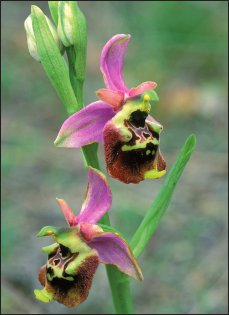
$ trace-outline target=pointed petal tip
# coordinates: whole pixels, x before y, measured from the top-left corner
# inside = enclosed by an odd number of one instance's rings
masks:
[[[148,81],[144,82],[138,85],[137,87],[131,88],[129,94],[131,97],[139,95],[144,93],[145,92],[154,90],[157,86],[157,83],[152,81]],[[150,94],[152,93],[152,92],[148,94],[151,96]]]
[[[88,105],[79,111],[70,116],[65,120],[60,129],[54,144],[59,147],[78,148],[89,144],[95,142],[101,142],[103,139],[103,129],[106,123],[116,114],[110,105],[104,102],[100,101],[96,101]]]
[[[130,39],[131,37],[131,35],[130,34],[126,34],[122,33],[123,34],[117,34],[111,37],[108,42],[112,40],[125,39]]]
[[[58,146],[58,141],[59,143],[58,135],[57,137],[54,142],[53,142],[55,146]]]
[[[57,230],[55,227],[51,226],[46,226],[44,227],[38,232],[37,237],[49,236],[54,235],[56,234]]]
[[[92,173],[96,174],[96,176],[100,176],[107,185],[108,185],[108,182],[106,176],[99,170],[91,166],[89,166],[88,169],[89,170],[88,173],[88,180],[91,172]]]
[[[123,38],[127,38],[125,39],[130,40],[131,39],[131,35],[129,34],[123,34]]]
[[[63,133],[62,135],[58,134],[54,142],[54,145],[57,147],[64,147],[64,141],[66,138]]]
[[[142,272],[140,272],[139,277],[137,280],[142,281],[144,281],[144,278]]]
[[[131,37],[131,35],[129,34],[119,34],[124,37],[122,38],[125,38],[130,39]]]
[[[61,210],[64,215],[67,222],[69,226],[71,226],[75,225],[76,221],[76,217],[71,209],[67,203],[64,199],[56,198],[56,200]]]
[[[143,281],[144,279],[142,272],[139,266],[135,257],[133,257],[133,260],[135,260],[135,266],[136,270],[135,273],[125,273],[129,276],[134,279],[138,281]]]

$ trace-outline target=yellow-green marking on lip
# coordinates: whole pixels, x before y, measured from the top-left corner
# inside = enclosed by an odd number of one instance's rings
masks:
[[[146,139],[144,142],[140,142],[137,140],[135,145],[123,145],[121,148],[122,151],[129,151],[139,149],[143,149],[147,147],[147,144],[153,143],[151,144],[158,145],[159,143],[159,141],[155,138],[153,139]]]
[[[145,180],[146,178],[150,179],[154,179],[162,177],[166,172],[166,170],[158,171],[154,169],[150,170],[146,172],[145,172],[144,176]]]

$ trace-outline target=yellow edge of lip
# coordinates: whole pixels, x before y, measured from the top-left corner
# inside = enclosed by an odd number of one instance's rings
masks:
[[[35,297],[39,300],[45,303],[49,303],[53,298],[52,294],[48,292],[44,289],[40,290],[34,290]]]
[[[144,177],[145,179],[149,178],[147,179],[154,179],[162,177],[166,172],[166,170],[160,171],[154,170],[150,170],[146,172],[145,172]]]

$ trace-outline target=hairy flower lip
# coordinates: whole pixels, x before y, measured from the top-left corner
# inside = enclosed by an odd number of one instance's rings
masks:
[[[47,267],[43,266],[39,272],[39,280],[41,285],[45,287],[41,290],[35,290],[35,294],[38,299],[46,303],[55,300],[58,302],[63,304],[68,307],[73,307],[77,306],[85,301],[88,296],[91,285],[92,284],[93,276],[99,264],[98,256],[95,250],[92,250],[92,254],[80,265],[77,273],[73,276],[71,281],[67,280],[68,277],[64,278],[65,277],[55,277],[51,280],[48,280],[47,271]],[[65,270],[62,272],[66,274]]]
[[[76,217],[72,210],[64,199],[57,198],[57,202],[68,223],[69,227],[59,229],[52,226],[46,226],[38,233],[38,237],[47,236],[53,236],[55,243],[45,247],[41,250],[48,254],[48,260],[45,268],[41,268],[38,277],[43,289],[34,291],[36,298],[46,303],[55,300],[69,307],[76,306],[82,303],[88,296],[94,274],[100,262],[101,263],[114,265],[117,269],[137,280],[143,280],[142,273],[129,245],[124,238],[115,232],[105,231],[96,222],[109,210],[112,201],[111,196],[111,192],[105,176],[99,171],[89,166],[88,175],[88,185],[83,203],[79,213]]]

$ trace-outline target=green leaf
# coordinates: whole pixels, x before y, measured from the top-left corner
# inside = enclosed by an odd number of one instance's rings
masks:
[[[52,18],[56,25],[58,25],[58,9],[59,1],[48,1],[49,8]]]
[[[187,139],[184,145],[179,153],[177,158],[164,183],[159,193],[151,206],[133,237],[130,244],[133,251],[135,257],[140,257],[139,256],[147,245],[152,236],[156,229],[171,200],[175,187],[178,182],[181,175],[188,161],[191,156],[196,144],[196,139],[195,135],[190,135]]]
[[[33,28],[35,36],[38,51],[41,61],[41,63],[48,77],[61,100],[65,106],[69,115],[72,114],[78,110],[78,104],[69,78],[68,69],[64,59],[61,54],[54,40],[49,28],[44,14],[38,7],[33,5],[31,9],[32,13],[32,18]]]

